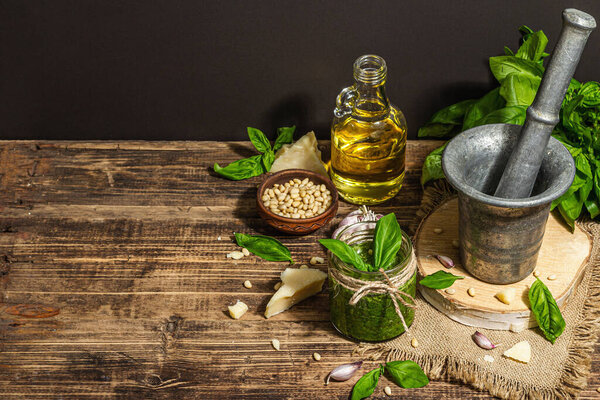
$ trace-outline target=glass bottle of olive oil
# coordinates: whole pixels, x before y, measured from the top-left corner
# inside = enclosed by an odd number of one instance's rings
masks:
[[[384,88],[387,72],[386,62],[381,57],[374,55],[363,55],[354,62],[354,74],[355,84],[342,90],[337,98],[331,132],[331,156],[330,175],[340,194],[347,201],[357,204],[375,204],[383,202],[395,196],[402,185],[405,167],[405,152],[407,132],[406,121],[403,113],[388,101]]]

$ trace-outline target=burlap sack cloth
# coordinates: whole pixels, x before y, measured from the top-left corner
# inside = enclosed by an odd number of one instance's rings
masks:
[[[409,359],[417,362],[431,379],[438,379],[444,376],[456,379],[504,399],[575,399],[580,391],[586,387],[591,361],[600,325],[600,225],[591,221],[578,224],[593,237],[592,253],[583,279],[576,293],[569,301],[562,314],[567,324],[564,332],[554,345],[547,341],[537,328],[517,333],[469,327],[455,322],[433,308],[422,297],[417,296],[417,313],[409,335],[404,334],[395,339],[378,344],[362,343],[356,348],[355,352],[371,359],[388,361]],[[439,182],[435,185],[426,189],[418,218],[411,230],[435,208],[453,194],[446,184]],[[529,364],[522,364],[505,358],[501,354],[512,345],[526,339],[532,347],[532,358]],[[478,329],[495,343],[503,343],[498,348],[491,350],[479,349],[470,337]],[[416,337],[420,345],[414,349],[410,343],[412,337]],[[484,355],[495,357],[493,362],[484,361]]]

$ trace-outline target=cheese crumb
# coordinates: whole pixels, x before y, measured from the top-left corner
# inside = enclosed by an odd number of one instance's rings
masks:
[[[271,343],[274,349],[278,351],[280,350],[280,341],[277,339],[272,339]]]
[[[249,250],[246,248],[242,248],[241,252],[242,252],[244,256],[249,256],[250,254]]]
[[[435,228],[433,229],[434,233],[439,234],[440,234],[444,231],[443,230],[442,228]]]
[[[531,349],[530,344],[526,341],[521,341],[503,353],[504,356],[519,362],[526,363],[530,362],[531,356]]]
[[[229,313],[232,319],[240,319],[248,310],[248,306],[244,303],[238,299],[237,303],[232,306],[228,306]]]
[[[495,360],[493,356],[489,355],[486,355],[482,358],[486,361],[491,363]]]
[[[323,264],[324,263],[324,259],[321,257],[312,257],[310,261],[310,264],[315,265],[319,264]]]
[[[244,257],[244,254],[240,251],[234,251],[227,254],[227,258],[231,258],[237,260],[238,260]]]
[[[500,301],[508,305],[514,300],[516,293],[516,289],[514,288],[506,288],[499,292],[494,296]]]

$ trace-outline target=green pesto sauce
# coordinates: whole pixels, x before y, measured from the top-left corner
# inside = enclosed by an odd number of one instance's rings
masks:
[[[379,294],[365,295],[354,307],[348,304],[354,292],[343,287],[329,275],[330,316],[331,321],[339,332],[346,336],[363,341],[381,341],[393,338],[403,333],[404,329],[400,318],[396,312],[393,302],[388,294]],[[366,262],[372,264],[372,256],[368,254],[368,250],[371,246],[371,241],[352,246]],[[416,294],[416,272],[400,289],[414,298]],[[405,319],[406,325],[410,327],[414,319],[414,309],[398,304]],[[405,256],[400,251],[397,257],[397,263],[401,262]],[[411,301],[405,297],[405,301]]]

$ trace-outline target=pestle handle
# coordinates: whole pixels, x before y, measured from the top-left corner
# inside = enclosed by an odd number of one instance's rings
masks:
[[[533,103],[527,110],[527,116],[517,143],[508,161],[495,193],[496,197],[515,199],[530,197],[554,126],[559,122],[559,113],[561,105],[590,33],[596,26],[596,20],[587,13],[574,9],[564,9],[563,14],[563,25],[560,36]]]

